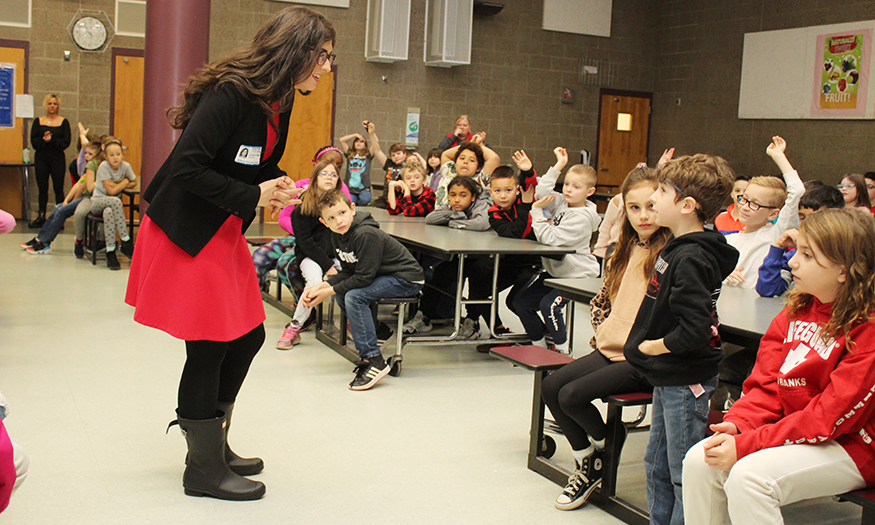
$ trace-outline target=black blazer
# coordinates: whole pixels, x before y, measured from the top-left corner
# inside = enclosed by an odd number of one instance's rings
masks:
[[[270,158],[264,159],[267,137],[268,118],[257,104],[252,102],[231,83],[226,82],[205,93],[170,154],[144,192],[143,199],[150,203],[146,215],[177,245],[192,256],[197,255],[232,213],[243,220],[242,234],[255,218],[255,210],[261,194],[257,184],[286,174],[276,165],[283,155],[289,124],[290,112],[280,114],[277,142]]]

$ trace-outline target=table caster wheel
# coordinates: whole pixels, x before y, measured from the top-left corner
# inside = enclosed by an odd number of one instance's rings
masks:
[[[400,375],[402,370],[402,361],[394,359],[395,358],[390,358],[389,362],[391,367],[389,374],[391,376],[396,377]]]
[[[544,435],[542,440],[541,447],[542,456],[548,459],[552,458],[556,451],[556,443],[554,439],[548,435]]]

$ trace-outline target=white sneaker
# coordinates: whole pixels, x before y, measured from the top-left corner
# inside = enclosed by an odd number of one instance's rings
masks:
[[[475,323],[473,320],[466,318],[460,327],[458,337],[460,339],[468,340],[473,339],[480,339],[480,332],[479,321]]]
[[[428,332],[432,330],[432,326],[424,321],[424,317],[421,311],[417,311],[414,317],[407,323],[403,327],[403,332],[411,334]]]

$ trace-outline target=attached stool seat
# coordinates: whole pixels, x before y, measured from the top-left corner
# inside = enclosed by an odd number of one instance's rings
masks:
[[[86,216],[84,246],[90,251],[90,258],[93,265],[96,265],[97,254],[99,250],[99,243],[103,235],[103,228],[104,220],[102,216],[90,213]]]

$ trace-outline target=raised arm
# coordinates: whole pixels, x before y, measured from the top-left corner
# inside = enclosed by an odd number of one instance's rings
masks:
[[[492,173],[494,169],[498,167],[500,163],[500,156],[496,153],[490,148],[484,144],[480,144],[484,155],[484,165],[482,169],[483,173],[488,176]]]
[[[366,121],[363,123],[367,128],[370,140],[370,151],[374,158],[381,167],[385,165],[387,158],[380,145],[375,129],[375,125],[371,122]]]
[[[786,184],[788,193],[784,204],[780,211],[776,225],[782,232],[788,229],[797,227],[799,224],[798,214],[799,202],[805,190],[804,186],[799,176],[787,159],[785,154],[786,146],[786,141],[779,136],[774,136],[771,143],[767,148],[766,152],[773,160],[782,172],[784,180]]]
[[[340,147],[339,148],[344,155],[348,155],[350,148],[349,141],[351,140],[353,141],[358,138],[364,139],[361,134],[357,133],[351,133],[340,138],[339,143]]]

